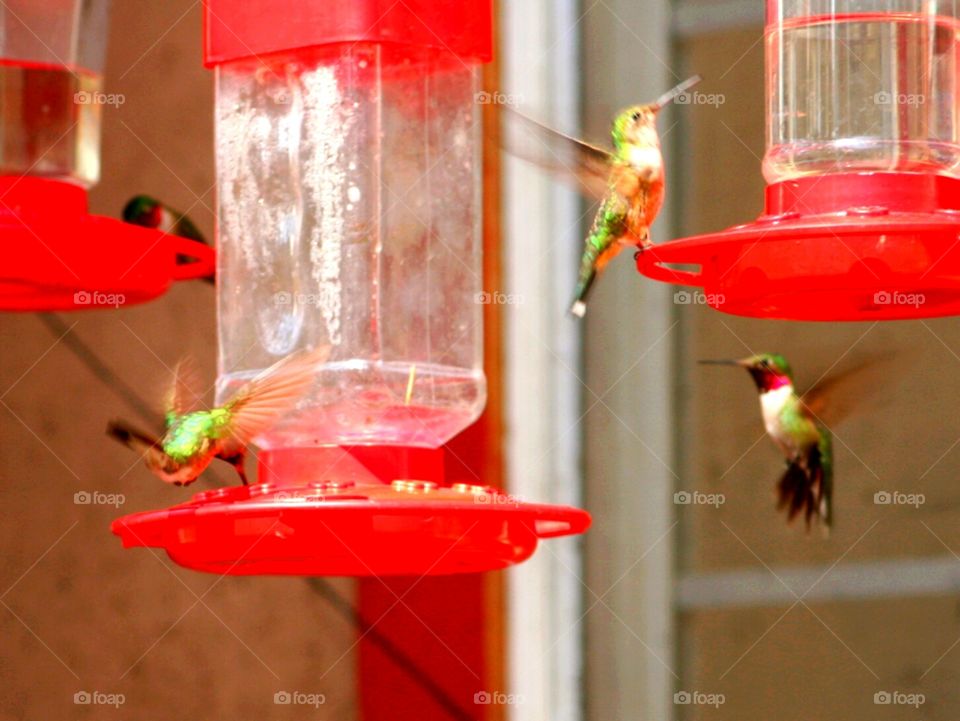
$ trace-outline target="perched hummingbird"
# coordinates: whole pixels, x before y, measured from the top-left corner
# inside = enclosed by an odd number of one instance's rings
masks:
[[[157,230],[169,234],[208,244],[206,239],[187,215],[171,208],[151,197],[146,195],[137,195],[126,204],[123,210],[122,217],[125,222]],[[178,255],[177,259],[178,263],[190,262],[189,257]],[[209,276],[203,279],[211,283],[215,282],[213,276]]]
[[[833,461],[830,430],[817,417],[815,411],[821,404],[822,393],[833,383],[829,380],[801,397],[795,390],[791,367],[781,354],[762,353],[740,360],[707,360],[700,363],[742,366],[751,374],[759,393],[762,415],[766,431],[786,457],[787,467],[778,484],[778,509],[786,509],[789,521],[802,511],[809,529],[812,518],[817,517],[827,533],[832,523]]]
[[[244,466],[247,447],[257,435],[268,429],[285,412],[291,409],[315,381],[319,367],[325,362],[329,354],[329,346],[317,350],[291,355],[268,368],[245,385],[229,400],[221,406],[208,410],[194,410],[201,395],[195,392],[195,374],[191,363],[183,361],[177,365],[173,383],[166,399],[165,431],[160,439],[138,430],[121,420],[108,423],[107,434],[142,454],[150,470],[164,481],[176,485],[188,485],[196,480],[215,457],[234,466],[245,486],[247,482]]]
[[[579,318],[585,316],[587,296],[596,278],[616,255],[626,246],[647,247],[650,243],[650,228],[662,206],[664,195],[664,170],[656,121],[659,111],[701,80],[700,76],[693,76],[666,93],[652,103],[628,107],[616,116],[612,125],[613,150],[609,151],[570,137],[542,125],[518,113],[513,113],[538,134],[552,157],[545,160],[531,157],[530,146],[515,141],[507,144],[510,150],[519,156],[562,173],[575,175],[585,192],[603,201],[584,244],[571,313]]]

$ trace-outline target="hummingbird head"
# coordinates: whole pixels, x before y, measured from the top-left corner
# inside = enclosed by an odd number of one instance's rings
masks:
[[[754,381],[760,394],[794,384],[792,370],[785,357],[779,354],[762,353],[738,360],[704,360],[699,363],[708,364],[735,365],[747,369]]]
[[[656,128],[656,120],[658,112],[664,107],[681,96],[690,88],[697,84],[702,78],[698,75],[694,75],[665,93],[653,103],[632,106],[620,112],[616,117],[613,124],[612,135],[615,147],[619,148],[627,144],[659,147],[659,138]]]
[[[130,223],[151,228],[155,228],[159,227],[162,221],[162,206],[158,201],[146,195],[138,195],[131,199],[124,208],[122,215],[124,221]]]
[[[625,145],[638,145],[659,147],[659,138],[656,127],[657,110],[661,109],[653,104],[632,106],[620,112],[613,121],[612,136],[615,147],[621,148]]]

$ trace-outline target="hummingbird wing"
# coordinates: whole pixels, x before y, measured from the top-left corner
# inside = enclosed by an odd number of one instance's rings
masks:
[[[908,369],[908,363],[903,362],[906,358],[903,353],[887,353],[861,359],[850,367],[823,377],[810,389],[801,396],[802,403],[820,421],[831,426],[845,419],[853,412],[864,408],[878,399],[882,389],[896,385],[896,378]]]
[[[315,350],[293,354],[272,365],[240,389],[223,407],[230,412],[230,418],[224,437],[224,452],[228,454],[239,450],[250,444],[256,436],[268,429],[276,420],[279,415],[293,407],[315,382],[318,372],[329,356],[331,346],[324,346]]]
[[[174,219],[171,232],[176,235],[203,243],[209,245],[209,243],[197,227],[187,215],[171,209],[170,212]]]
[[[198,409],[203,398],[196,362],[192,357],[188,356],[181,359],[175,366],[173,380],[166,395],[164,409],[168,418],[172,415],[182,415]]]
[[[502,147],[512,155],[532,163],[576,184],[581,192],[593,199],[604,199],[610,192],[610,174],[615,158],[609,151],[561,133],[507,106],[502,106],[506,120],[500,140]]]

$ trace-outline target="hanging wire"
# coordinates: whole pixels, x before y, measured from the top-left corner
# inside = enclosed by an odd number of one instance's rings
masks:
[[[349,600],[324,578],[312,577],[305,579],[312,591],[325,600],[338,615],[347,621],[362,638],[367,638],[457,721],[474,721],[475,717],[458,704],[445,689],[433,680],[429,672],[362,616]],[[153,424],[157,421],[157,411],[104,363],[96,353],[58,316],[52,313],[38,313],[41,322],[105,385],[118,396],[146,423]],[[209,475],[213,472],[208,469],[205,473]]]

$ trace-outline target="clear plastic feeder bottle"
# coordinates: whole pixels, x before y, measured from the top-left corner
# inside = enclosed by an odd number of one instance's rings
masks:
[[[32,176],[72,182],[88,188],[99,180],[100,108],[105,98],[102,92],[102,71],[105,49],[108,0],[5,0],[0,10],[0,176]]]
[[[476,101],[480,62],[488,51],[476,24],[490,26],[485,7],[428,2],[385,3],[368,17],[369,3],[210,2],[207,35],[207,63],[215,67],[218,204],[218,273],[220,361],[219,401],[228,397],[253,376],[290,353],[330,345],[330,358],[318,371],[316,386],[291,413],[257,441],[267,452],[340,446],[437,448],[477,419],[485,403],[485,380],[482,368],[481,243],[480,109]]]
[[[258,484],[203,491],[172,509],[131,514],[111,526],[127,546],[159,546],[183,566],[221,574],[382,575],[434,575],[499,569],[529,558],[542,538],[584,532],[591,520],[583,510],[504,499],[496,488],[444,471],[444,443],[476,420],[483,407],[480,202],[478,66],[491,58],[491,0],[352,0],[205,0],[205,60],[216,72],[216,142],[218,191],[219,401],[225,400],[253,376],[293,353],[329,348],[329,359],[317,361],[315,383],[294,408],[258,438]]]
[[[960,177],[960,98],[958,94],[958,3],[953,0],[767,0],[766,53],[767,149],[762,168],[768,184],[810,175],[868,171],[933,174]]]

